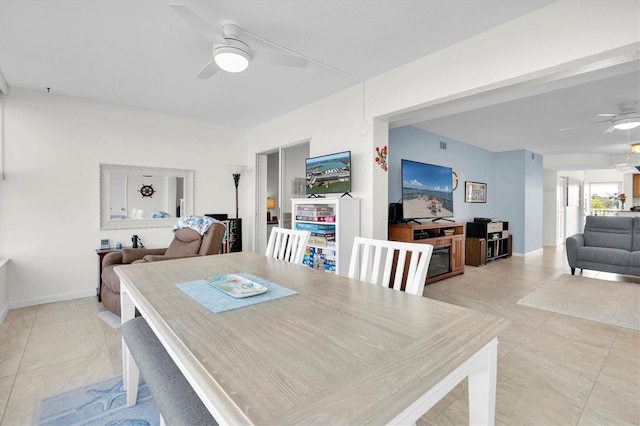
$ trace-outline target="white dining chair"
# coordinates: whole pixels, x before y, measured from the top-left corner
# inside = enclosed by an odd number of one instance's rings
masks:
[[[305,230],[294,230],[277,227],[273,227],[271,232],[266,251],[266,256],[289,262],[298,264],[302,263],[305,250],[310,236],[310,232]]]
[[[380,286],[389,287],[392,271],[396,271],[392,289],[401,290],[402,283],[406,280],[405,292],[415,295],[422,296],[428,269],[434,247],[429,244],[379,240],[360,237],[354,239],[349,269],[348,277],[371,283]]]

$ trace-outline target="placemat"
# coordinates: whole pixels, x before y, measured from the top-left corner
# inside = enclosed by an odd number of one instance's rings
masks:
[[[236,273],[239,275],[264,286],[269,289],[266,293],[246,298],[238,299],[228,295],[210,285],[206,279],[186,282],[176,284],[177,287],[209,310],[215,313],[219,313],[248,306],[281,298],[296,294],[297,292],[282,286],[247,273]]]

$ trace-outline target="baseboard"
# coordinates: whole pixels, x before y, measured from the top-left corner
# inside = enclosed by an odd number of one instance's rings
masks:
[[[9,308],[13,309],[49,303],[64,301],[88,297],[94,296],[95,298],[96,294],[95,289],[89,289],[80,291],[47,296],[29,299],[25,299],[9,302]]]
[[[529,256],[541,254],[542,254],[544,250],[541,246],[541,248],[528,252],[524,254],[524,257],[528,257]]]
[[[513,251],[512,256],[519,257],[528,257],[533,255],[542,254],[544,250],[545,249],[541,248],[525,253],[518,253],[514,252]]]

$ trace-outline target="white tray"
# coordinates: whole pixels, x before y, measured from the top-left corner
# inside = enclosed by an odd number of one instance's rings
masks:
[[[239,275],[233,274],[226,274],[224,275],[214,276],[207,279],[208,282],[215,288],[235,298],[245,298],[265,293],[269,289],[264,286]]]

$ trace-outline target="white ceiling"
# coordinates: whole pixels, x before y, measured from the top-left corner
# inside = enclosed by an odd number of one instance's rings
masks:
[[[599,113],[619,113],[620,102],[636,101],[640,100],[640,73],[638,60],[621,65],[536,87],[522,90],[515,89],[508,92],[509,99],[473,100],[480,106],[476,107],[468,100],[442,111],[436,108],[420,111],[416,117],[398,120],[393,126],[411,124],[419,128],[460,141],[466,141],[495,152],[525,149],[544,155],[585,153],[596,154],[623,155],[629,152],[630,143],[640,142],[640,127],[629,131],[616,130],[604,133],[611,125],[611,117],[599,117]]]
[[[196,74],[211,58],[211,44],[168,7],[169,0],[0,0],[0,71],[10,87],[19,87],[94,100],[152,110],[242,128],[249,128],[353,85],[552,3],[554,0],[509,1],[505,0],[271,0],[183,1],[188,7],[217,29],[226,19],[237,22],[250,32],[342,72],[334,72],[313,62],[306,68],[288,68],[253,62],[245,72],[238,74],[219,72],[207,80],[195,79]],[[617,153],[625,148],[627,135],[620,132],[601,135],[607,125],[595,125],[560,133],[560,128],[593,121],[599,112],[615,112],[617,103],[640,99],[638,63],[634,68],[621,70],[597,81],[560,89],[445,117],[435,117],[433,108],[405,121],[445,136],[496,151],[525,148],[541,154],[580,152]],[[251,41],[254,47],[274,49],[269,45]],[[640,141],[638,130],[628,136]]]

